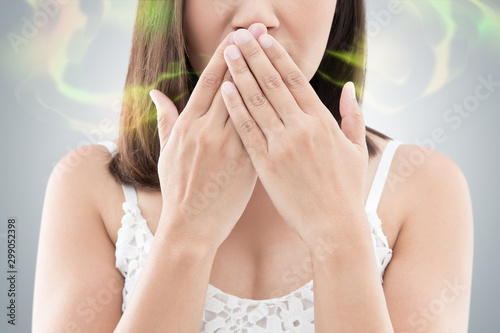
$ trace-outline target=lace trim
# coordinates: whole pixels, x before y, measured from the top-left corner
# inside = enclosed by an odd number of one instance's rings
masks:
[[[272,304],[266,302],[258,303],[248,302],[235,296],[220,292],[215,288],[207,292],[204,314],[200,331],[204,333],[222,332],[314,332],[314,310],[313,293],[312,289],[302,288],[289,295],[283,301]]]
[[[383,284],[383,276],[385,272],[385,269],[391,260],[392,256],[393,250],[389,247],[387,239],[381,228],[381,221],[376,212],[367,212],[368,219],[369,219],[375,253],[376,253],[377,263],[379,270],[381,281]]]
[[[209,283],[208,287],[200,333],[243,332],[253,333],[264,332],[314,332],[314,313],[313,280],[287,295],[277,298],[261,300],[244,299],[224,292]],[[124,311],[137,281],[150,249],[154,237],[137,205],[124,202],[122,207],[125,212],[121,222],[121,227],[118,231],[115,254],[116,258],[116,266],[125,278],[125,283],[122,294],[123,298],[122,311]],[[367,212],[378,266],[382,284],[384,271],[392,257],[392,250],[388,246],[387,237],[382,233],[381,221],[375,212]]]
[[[138,206],[124,202],[122,206],[125,213],[121,221],[122,225],[117,234],[117,240],[115,250],[115,254],[116,260],[115,265],[125,278],[125,283],[122,294],[123,298],[122,307],[122,312],[124,310],[144,264],[154,238],[145,220],[142,216]]]

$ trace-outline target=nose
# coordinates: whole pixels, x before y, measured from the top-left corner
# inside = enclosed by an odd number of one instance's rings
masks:
[[[262,0],[252,0],[248,1],[242,1],[239,6],[236,6],[233,12],[233,17],[231,23],[232,27],[235,31],[241,28],[248,29],[254,25],[255,32],[260,32],[265,29],[265,31],[275,29],[279,26],[279,20],[275,14],[275,9],[272,4],[272,1]]]

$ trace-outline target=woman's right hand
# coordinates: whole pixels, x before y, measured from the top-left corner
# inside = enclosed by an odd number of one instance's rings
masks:
[[[228,39],[232,32],[220,44],[200,78],[185,108],[180,115],[172,101],[158,90],[152,90],[150,94],[157,108],[159,133],[161,149],[158,164],[158,172],[163,202],[162,212],[157,232],[162,236],[173,231],[175,237],[181,236],[215,249],[226,239],[241,216],[252,194],[256,183],[257,175],[250,158],[242,143],[225,106],[220,89],[223,82],[231,78],[223,54],[224,50],[229,44]]]

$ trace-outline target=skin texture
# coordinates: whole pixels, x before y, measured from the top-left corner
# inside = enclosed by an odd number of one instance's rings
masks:
[[[158,163],[158,170],[163,201],[162,219],[168,222],[169,230],[173,227],[179,228],[216,249],[230,233],[246,206],[256,183],[256,174],[247,152],[243,146],[223,103],[218,85],[208,86],[205,77],[221,76],[226,70],[226,66],[220,56],[214,58],[200,79],[201,84],[197,85],[186,107],[180,116],[175,106],[165,95],[158,91],[152,91],[151,96],[157,106],[161,151]],[[229,35],[219,48],[219,54],[228,43]],[[213,175],[217,176],[223,186],[215,185]],[[164,122],[166,116],[172,121]],[[207,216],[212,217],[207,222]],[[214,186],[208,187],[211,182]]]
[[[261,299],[284,296],[314,278],[316,332],[346,331],[351,332],[466,332],[469,311],[473,237],[471,200],[466,179],[456,164],[444,155],[420,146],[404,144],[397,150],[377,212],[383,223],[383,230],[394,253],[384,275],[384,285],[380,284],[373,251],[366,217],[359,210],[359,201],[365,201],[381,155],[371,159],[351,182],[358,185],[365,171],[363,191],[356,190],[351,198],[358,202],[340,215],[333,210],[332,228],[321,230],[345,246],[325,260],[314,260],[313,237],[307,244],[299,234],[303,227],[292,228],[305,220],[280,214],[278,204],[298,200],[300,212],[308,212],[300,205],[302,192],[295,197],[278,197],[288,190],[278,188],[282,184],[258,178],[247,205],[238,221],[220,211],[217,216],[204,215],[208,224],[223,225],[224,229],[207,229],[220,242],[233,223],[234,227],[217,248],[203,246],[203,237],[193,241],[183,229],[163,227],[180,225],[167,220],[162,209],[166,200],[165,194],[138,189],[138,205],[155,238],[142,273],[125,313],[121,313],[123,279],[114,266],[114,246],[122,216],[123,190],[105,168],[110,157],[105,148],[97,145],[76,149],[65,156],[54,169],[48,184],[43,212],[36,273],[33,319],[34,332],[74,330],[76,326],[86,332],[163,331],[196,331],[199,327],[208,282],[238,297]],[[190,25],[189,39],[194,43],[207,41],[206,50],[217,65],[209,66],[207,72],[217,76],[219,84],[228,79],[225,52],[228,45],[218,45],[228,33],[261,21],[277,39],[303,40],[302,32],[293,30],[299,19],[310,25],[314,14],[322,14],[297,1],[222,1],[207,9],[202,0],[188,1],[191,11],[202,19],[222,9],[221,20],[207,20],[205,29],[220,33],[209,42],[209,33]],[[180,135],[187,146],[193,139],[183,129],[192,119],[210,119],[205,126],[222,127],[222,118],[227,116],[225,138],[231,143],[224,152],[232,153],[245,146],[246,138],[238,124],[254,110],[237,107],[238,99],[223,98],[219,86],[199,87],[200,94],[193,94],[190,109],[178,117],[174,105],[166,97],[153,93],[160,117],[158,125],[164,151],[181,152]],[[348,128],[336,128],[335,143],[341,142],[351,161],[362,162],[355,153],[363,133],[358,132],[364,125],[356,102],[350,100],[345,86],[341,101],[341,115],[355,119]],[[250,90],[240,83],[244,70],[231,72],[236,86],[244,100]],[[283,45],[308,79],[311,75],[292,46]],[[205,136],[205,150],[212,146],[221,147],[220,136]],[[403,171],[417,153],[426,157],[407,174]],[[108,290],[111,295],[104,305],[96,303],[97,296]],[[318,161],[295,161],[306,170]],[[344,172],[348,161],[341,161],[333,172]],[[192,170],[213,164],[207,159],[203,163],[190,165]],[[250,155],[257,174],[262,172],[257,159]],[[288,162],[285,155],[275,160],[279,167]],[[338,237],[344,230],[357,230],[349,234],[352,238]],[[373,137],[382,150],[386,144],[385,140]],[[253,52],[242,48],[243,57],[248,60]],[[314,110],[300,107],[300,112],[322,112],[319,108]],[[293,13],[285,7],[284,2],[295,4]],[[325,23],[322,30],[315,26],[319,34],[330,29]],[[314,222],[326,224],[325,215]],[[176,299],[175,306],[171,306],[165,299]],[[264,76],[254,72],[256,83]],[[173,157],[163,157],[163,166]],[[346,239],[360,246],[349,246]],[[176,205],[172,195],[170,205]],[[64,165],[75,165],[65,170]],[[312,17],[301,18],[304,13]]]
[[[307,78],[311,79],[319,66],[325,50],[336,7],[336,1],[326,0],[315,1],[313,7],[309,1],[297,0],[258,1],[224,0],[207,1],[203,0],[185,0],[184,29],[190,61],[195,71],[200,72],[205,68],[220,41],[229,33],[240,28],[248,28],[252,24],[258,22],[263,24],[267,29],[268,34],[272,35],[288,52]]]
[[[227,92],[222,95],[236,128],[263,184],[280,214],[310,247],[325,230],[329,231],[339,212],[350,209],[363,211],[363,193],[368,161],[363,116],[355,98],[354,86],[351,82],[344,88],[340,104],[340,112],[343,119],[341,129],[323,104],[296,65],[286,52],[271,36],[262,35],[257,42],[245,29],[239,29],[235,35],[236,45],[226,47],[225,56],[235,83],[225,83],[233,92]],[[265,37],[270,37],[265,51],[260,47]],[[231,58],[232,51],[237,56],[236,60]]]
[[[195,71],[199,73],[204,70],[220,41],[229,33],[243,27],[249,29],[254,22],[252,33],[258,35],[266,32],[274,37],[285,49],[309,81],[314,75],[324,54],[336,7],[336,1],[320,0],[314,7],[305,1],[296,0],[290,1],[258,1],[218,0],[214,2],[199,0],[185,0],[184,29],[189,59]],[[272,204],[260,180],[258,178],[251,201],[260,202],[258,209],[247,208],[239,222],[241,228],[246,221],[252,224],[242,230],[242,235],[251,234],[255,240],[263,237],[258,235],[265,229],[269,230],[270,223],[276,224],[272,228],[281,235],[290,234],[290,230]],[[256,249],[260,247],[259,242],[253,242]],[[233,237],[240,234],[233,229]]]
[[[260,36],[257,41],[246,29],[238,29],[234,36],[235,45],[226,46],[224,55],[235,83],[224,82],[223,96],[231,118],[261,180],[276,208],[285,221],[301,238],[309,249],[313,266],[315,305],[315,332],[352,330],[357,333],[365,330],[385,332],[393,331],[382,287],[379,280],[368,219],[364,210],[362,197],[368,161],[363,115],[357,103],[352,83],[345,84],[340,101],[341,129],[333,118],[297,66],[275,39],[268,35]],[[332,252],[325,256],[325,242]],[[333,311],[342,305],[343,311]]]

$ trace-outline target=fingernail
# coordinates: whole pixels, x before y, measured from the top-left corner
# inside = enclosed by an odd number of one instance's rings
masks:
[[[248,31],[255,37],[257,32],[256,25],[254,24],[248,28]]]
[[[234,39],[234,32],[233,32],[231,33],[230,34],[228,40],[229,44],[235,44]]]
[[[348,88],[350,96],[353,100],[357,100],[356,95],[355,87],[354,83],[350,81],[349,83],[348,81],[349,86]]]
[[[151,90],[149,94],[155,105],[156,110],[157,114],[157,118],[158,120],[163,113],[164,113],[162,109],[158,107],[158,96],[155,94],[159,93],[155,90]]]
[[[264,48],[269,48],[272,44],[273,43],[272,40],[268,34],[263,34],[259,39],[259,41],[260,45]]]
[[[234,60],[240,57],[240,52],[237,46],[235,45],[233,46],[229,46],[227,52],[228,55],[230,59]]]
[[[155,94],[156,94],[155,90],[151,90],[149,93],[149,94],[155,105],[156,107],[157,102],[157,98]]]
[[[249,31],[244,29],[241,29],[237,31],[235,35],[235,39],[241,44],[243,44],[247,43],[250,39],[250,35]]]
[[[248,29],[249,32],[253,35],[256,40],[258,39],[260,35],[268,33],[267,32],[267,28],[264,24],[260,23],[253,23]],[[259,26],[263,26],[264,28],[262,33],[259,33]]]
[[[235,91],[234,85],[231,82],[227,81],[223,83],[222,88],[222,89],[225,94],[229,94]]]

